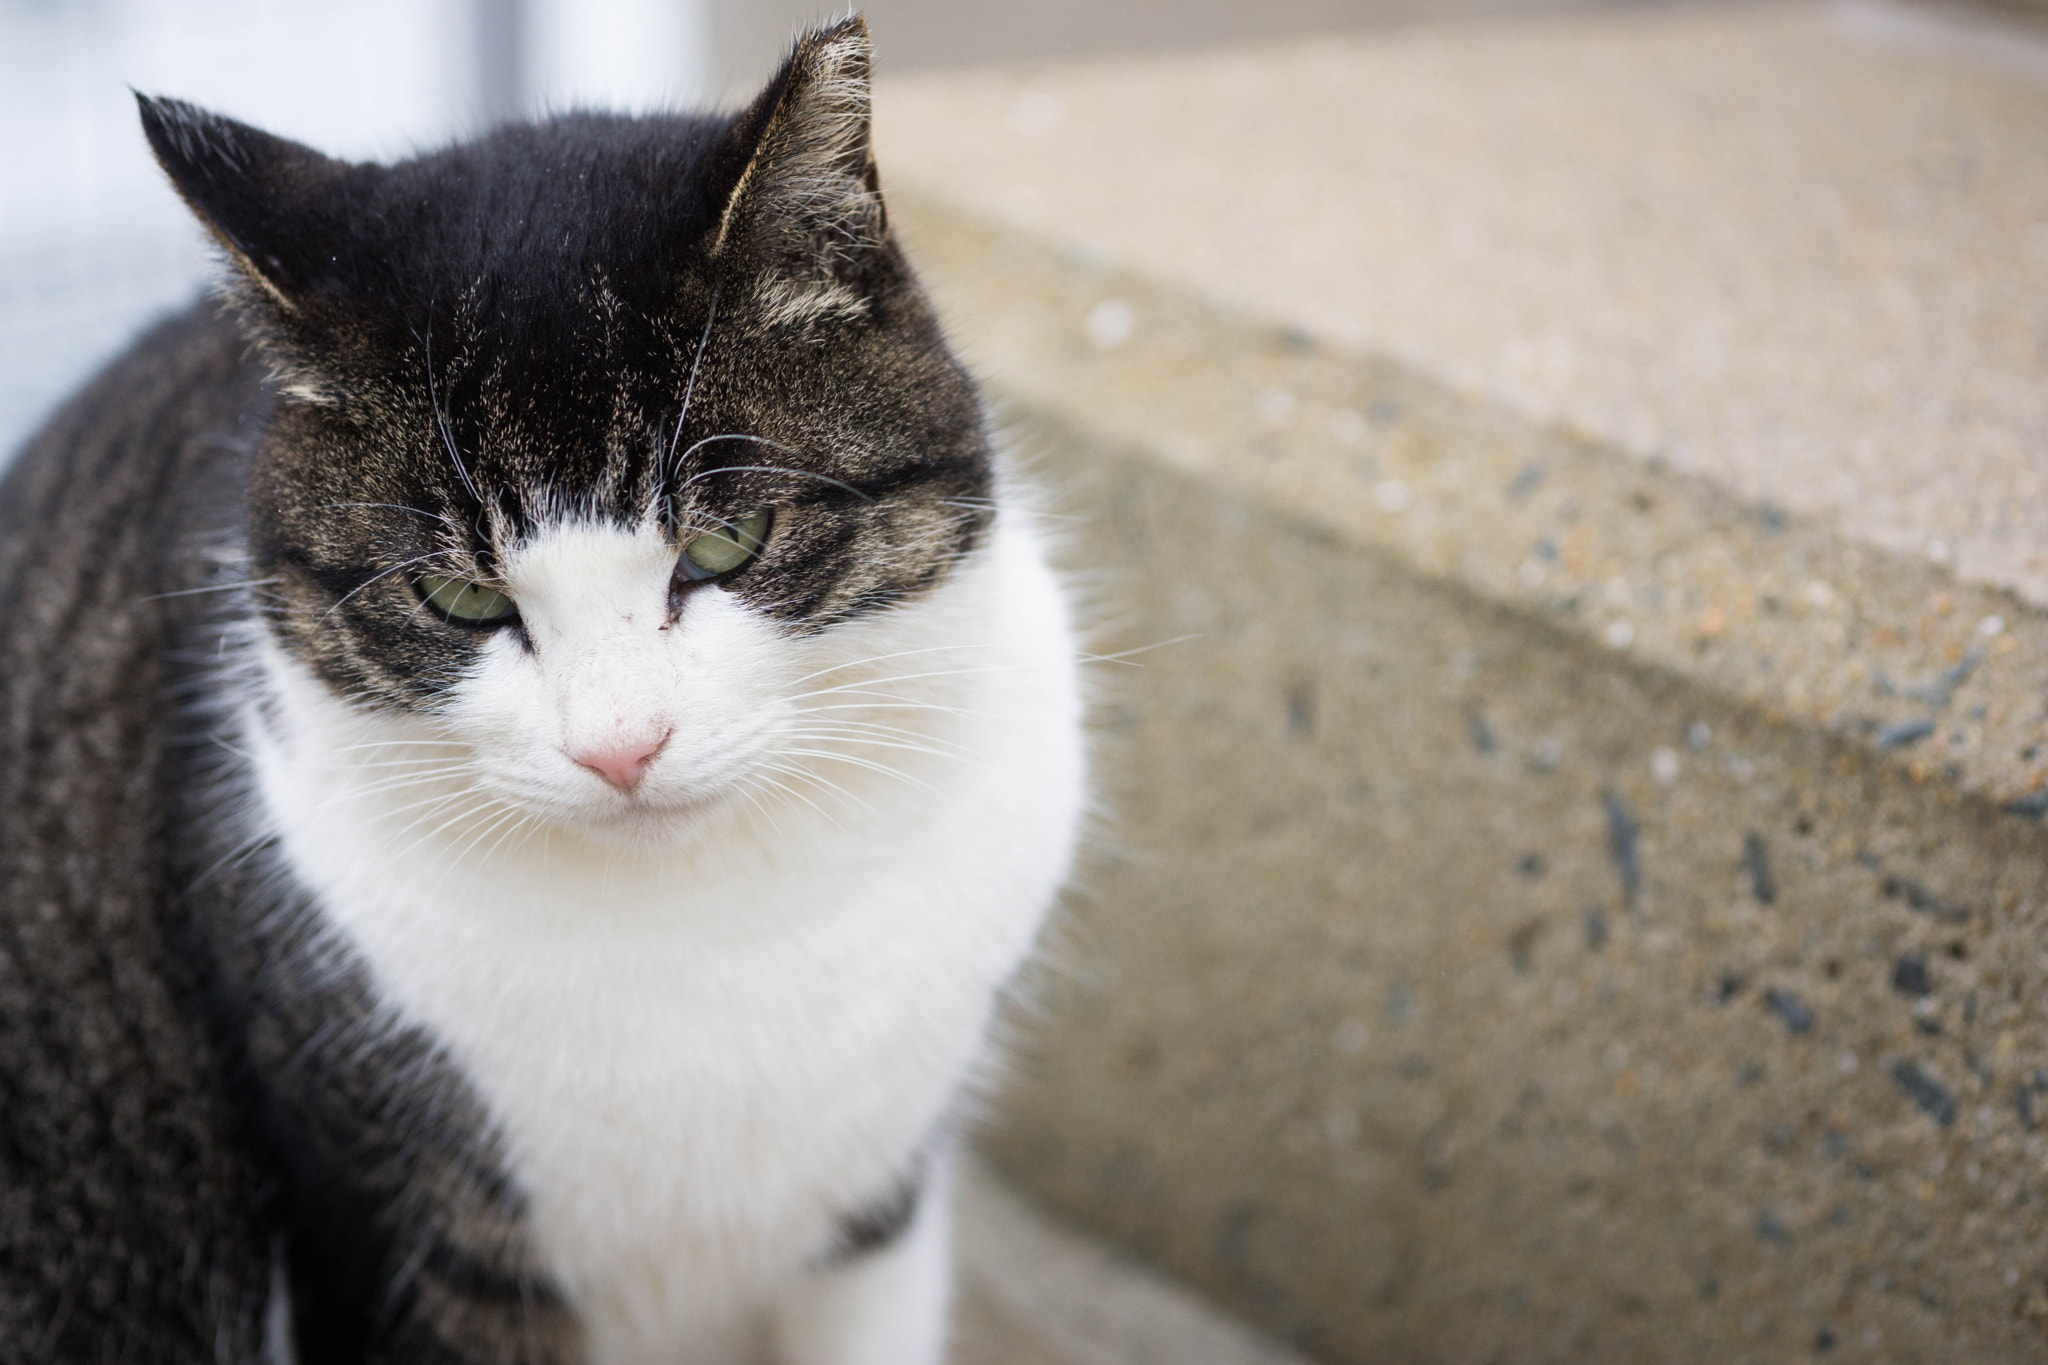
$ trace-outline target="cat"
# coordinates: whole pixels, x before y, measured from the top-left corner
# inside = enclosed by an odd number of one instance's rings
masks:
[[[928,1365],[943,1358],[949,1293],[947,1183],[999,994],[1028,955],[1072,856],[1087,794],[1072,617],[1027,504],[891,230],[870,145],[869,33],[857,17],[807,33],[760,96],[736,115],[569,113],[387,166],[345,163],[182,102],[137,96],[149,146],[226,259],[226,301],[163,321],[77,395],[15,459],[0,497],[0,1359]]]

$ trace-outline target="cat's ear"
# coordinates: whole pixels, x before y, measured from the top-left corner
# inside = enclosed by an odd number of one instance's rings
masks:
[[[778,75],[732,127],[717,158],[726,168],[722,211],[711,241],[713,259],[737,259],[756,272],[754,288],[771,324],[803,323],[834,314],[859,313],[867,304],[862,282],[871,260],[887,239],[887,221],[871,144],[870,41],[865,19],[856,16],[800,37]]]
[[[332,203],[342,179],[354,168],[301,145],[178,100],[154,98],[136,93],[141,119],[151,149],[182,198],[213,235],[256,296],[290,319],[318,275],[334,265]]]

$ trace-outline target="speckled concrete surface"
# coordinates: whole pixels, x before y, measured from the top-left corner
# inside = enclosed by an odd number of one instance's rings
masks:
[[[2048,123],[2041,36],[1946,42],[1880,8],[1800,5],[1476,22],[1216,54],[1024,72],[906,78],[888,86],[880,110],[887,182],[1000,218],[1081,252],[1356,348],[1400,358],[1465,389],[1715,480],[1740,497],[1814,515],[1856,540],[1955,565],[1964,579],[2048,597]]]
[[[1116,267],[1112,256],[982,220],[912,188],[894,194],[895,215],[965,349],[1005,404],[1018,442],[1065,491],[1068,552],[1101,603],[1104,652],[1146,651],[1099,671],[1112,839],[1085,876],[1021,1032],[1028,1045],[988,1146],[1031,1189],[1331,1362],[1669,1360],[2048,1361],[2048,953],[2046,616],[2026,598],[1853,533],[1831,512],[1741,496],[1722,478],[1636,453],[1392,357],[1353,350],[1298,324]]]
[[[1020,415],[1018,433],[1069,485],[1078,558],[1124,615],[1102,644],[1113,651],[1180,640],[1101,680],[1113,839],[1083,879],[1024,1027],[1025,1047],[988,1150],[1034,1190],[1330,1362],[2048,1361],[2048,1020],[2048,841],[2039,829],[1812,729],[1773,723],[1617,654],[1419,576],[1391,557],[1043,419]]]

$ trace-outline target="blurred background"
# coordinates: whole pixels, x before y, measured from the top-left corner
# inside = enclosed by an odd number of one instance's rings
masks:
[[[106,0],[0,0],[0,162],[9,174],[0,201],[0,450],[10,451],[60,395],[150,314],[189,297],[205,271],[200,240],[155,171],[137,131],[129,88],[189,99],[341,156],[391,158],[513,117],[581,102],[628,108],[739,101],[771,72],[793,33],[825,12],[798,0]],[[884,0],[868,7],[883,73],[1064,54],[1185,48],[1237,38],[1353,28],[1438,15],[1554,6],[1570,0],[1170,0],[1107,4],[1081,0],[1018,4],[987,0]]]
[[[1019,458],[1046,484],[1091,620],[1103,828],[1031,982],[979,1147],[1001,1176],[969,1175],[963,1227],[962,1365],[1280,1365],[1284,1362],[1913,1361],[2048,1362],[2048,386],[2048,0],[1637,0],[873,0],[880,166],[892,220]],[[390,157],[547,108],[738,102],[817,13],[794,0],[0,0],[0,451],[153,314],[192,298],[209,268],[199,234],[148,162],[127,89],[182,96],[345,156]]]

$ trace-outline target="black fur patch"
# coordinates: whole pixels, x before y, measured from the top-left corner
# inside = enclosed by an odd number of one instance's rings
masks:
[[[837,1240],[830,1259],[834,1263],[849,1261],[885,1248],[903,1236],[915,1222],[921,1205],[925,1182],[925,1164],[921,1160],[882,1197],[840,1217]]]

